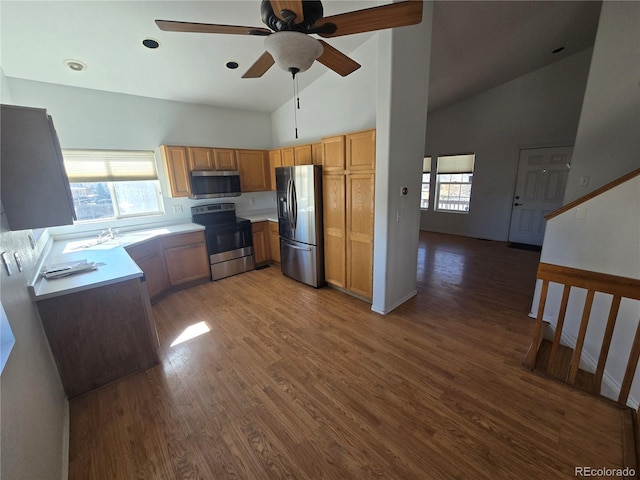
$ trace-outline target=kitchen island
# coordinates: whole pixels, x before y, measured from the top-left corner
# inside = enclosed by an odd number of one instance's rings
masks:
[[[51,242],[45,250],[39,271],[54,265],[62,266],[81,261],[94,262],[97,268],[55,279],[45,278],[38,274],[28,286],[36,303],[67,397],[73,398],[128,375],[145,370],[157,364],[158,337],[152,313],[144,267],[136,263],[129,253],[138,247],[160,244],[163,240],[173,240],[198,234],[204,243],[201,226],[193,224],[181,224],[149,230],[129,232],[98,242],[96,238]],[[198,258],[207,274],[206,255]],[[189,245],[172,248],[193,248]]]

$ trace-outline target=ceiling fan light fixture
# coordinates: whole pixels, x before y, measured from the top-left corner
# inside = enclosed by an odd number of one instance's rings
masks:
[[[265,48],[275,61],[278,66],[284,70],[294,74],[308,70],[316,59],[322,54],[324,49],[320,41],[303,33],[292,31],[282,31],[271,34],[265,38]]]

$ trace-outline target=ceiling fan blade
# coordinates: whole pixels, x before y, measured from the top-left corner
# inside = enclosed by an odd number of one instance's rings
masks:
[[[304,19],[303,4],[302,0],[270,0],[271,5],[276,16],[281,19],[287,22],[287,19],[280,13],[284,10],[288,10],[296,14],[295,23],[301,23]]]
[[[241,78],[258,78],[262,76],[275,62],[273,58],[269,53],[265,51],[254,63],[245,73]]]
[[[322,40],[320,40],[324,48],[324,51],[317,60],[318,61],[343,77],[350,74],[362,66],[346,55]]]
[[[326,23],[331,23],[336,25],[337,29],[334,33],[319,33],[319,35],[326,38],[373,31],[416,24],[421,22],[423,3],[422,1],[409,0],[407,1],[364,9],[322,18],[314,26],[319,27]]]
[[[260,35],[264,36],[272,33],[271,30],[260,27],[252,27],[229,25],[222,25],[199,23],[186,22],[162,20],[155,20],[155,22],[160,29],[164,31],[183,32],[205,33],[226,34],[255,35]]]

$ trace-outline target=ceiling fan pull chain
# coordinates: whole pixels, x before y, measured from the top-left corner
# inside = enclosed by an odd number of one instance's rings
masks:
[[[298,139],[297,117],[296,98],[297,100],[296,84],[296,80],[295,75],[294,73],[292,78],[293,84],[293,92],[294,114],[294,121],[295,135],[295,139]]]

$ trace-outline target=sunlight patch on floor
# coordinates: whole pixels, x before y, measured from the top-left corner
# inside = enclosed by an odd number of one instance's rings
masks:
[[[205,321],[201,321],[201,322],[191,325],[184,330],[170,345],[172,347],[179,344],[209,332],[210,328]]]

